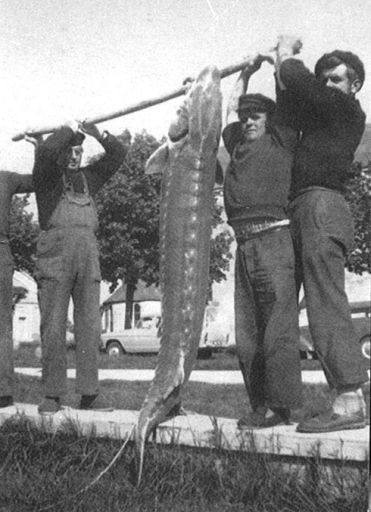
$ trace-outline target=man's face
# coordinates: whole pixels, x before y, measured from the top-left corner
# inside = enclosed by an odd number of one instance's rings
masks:
[[[83,149],[81,145],[77,146],[73,146],[70,148],[70,152],[67,161],[67,169],[71,171],[76,171],[80,168],[82,157]]]
[[[355,94],[359,89],[360,80],[351,80],[348,75],[347,65],[341,64],[333,68],[323,70],[321,74],[321,81],[328,87],[335,88],[339,90],[348,95],[351,94]]]
[[[257,112],[251,111],[247,109],[244,109],[239,112],[239,117],[242,128],[242,130],[245,141],[250,142],[254,141],[258,139],[266,133],[267,116],[267,112]]]

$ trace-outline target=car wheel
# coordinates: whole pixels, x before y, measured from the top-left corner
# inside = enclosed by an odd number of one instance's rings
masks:
[[[121,345],[118,341],[112,341],[107,345],[107,349],[106,349],[108,356],[113,358],[118,357],[124,353],[124,351]]]
[[[370,337],[369,335],[365,335],[360,341],[361,348],[361,352],[364,358],[370,360]]]
[[[37,347],[36,345],[35,352],[35,357],[39,360],[41,360],[42,356],[42,352],[41,347],[39,344]]]

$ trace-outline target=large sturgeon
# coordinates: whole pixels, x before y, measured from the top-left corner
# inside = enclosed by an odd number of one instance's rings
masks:
[[[156,426],[168,416],[170,412],[180,404],[182,386],[187,382],[195,362],[202,329],[208,286],[210,244],[213,207],[213,191],[221,126],[221,110],[220,73],[216,67],[207,67],[200,74],[192,86],[181,109],[178,120],[169,130],[170,137],[180,139],[175,142],[169,141],[152,155],[147,164],[147,173],[155,172],[161,169],[163,174],[160,210],[160,279],[162,294],[162,329],[161,344],[154,377],[140,411],[135,431],[135,439],[139,460],[138,483],[141,477],[145,441]]]

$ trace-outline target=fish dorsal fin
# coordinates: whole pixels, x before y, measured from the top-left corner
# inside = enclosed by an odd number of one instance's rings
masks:
[[[164,170],[167,165],[169,156],[169,151],[168,144],[167,142],[160,146],[149,158],[146,163],[145,168],[145,174],[151,175],[154,174],[163,174]]]

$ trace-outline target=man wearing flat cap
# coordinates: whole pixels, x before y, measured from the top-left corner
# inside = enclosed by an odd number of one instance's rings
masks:
[[[105,155],[99,160],[85,167],[80,167],[83,149],[82,145],[85,135],[80,131],[76,132],[66,125],[55,132],[44,141],[37,144],[33,174],[40,225],[42,231],[37,245],[36,276],[41,317],[42,379],[44,399],[39,406],[40,414],[53,414],[61,408],[61,396],[67,392],[66,327],[69,301],[72,296],[74,308],[74,333],[76,344],[76,392],[81,395],[80,409],[112,410],[99,393],[97,361],[101,327],[99,306],[100,286],[100,272],[98,251],[95,233],[98,223],[93,197],[104,184],[121,165],[126,155],[125,147],[114,137],[107,132],[100,133],[96,126],[84,124],[79,128],[97,140],[105,150]]]
[[[289,423],[291,410],[301,408],[302,400],[301,372],[298,345],[299,334],[294,269],[294,254],[286,211],[291,178],[291,169],[296,140],[295,130],[287,127],[286,117],[291,114],[285,107],[285,93],[278,90],[277,103],[262,94],[245,94],[250,76],[259,69],[265,57],[258,55],[251,60],[238,79],[229,101],[227,113],[227,125],[223,131],[223,140],[231,158],[226,173],[224,185],[224,201],[228,222],[233,228],[237,242],[235,269],[235,325],[237,353],[252,411],[238,421],[238,428],[265,428]],[[238,121],[231,122],[237,112]]]
[[[365,427],[365,406],[361,385],[369,380],[364,368],[360,349],[357,344],[344,285],[344,259],[353,242],[353,221],[343,195],[356,148],[360,142],[365,126],[365,115],[355,97],[366,77],[362,61],[352,52],[337,50],[323,55],[316,64],[313,75],[300,60],[293,58],[301,46],[300,39],[288,36],[280,36],[277,47],[277,71],[281,86],[290,97],[293,109],[296,113],[294,126],[301,134],[294,161],[292,178],[290,212],[292,232],[296,255],[296,269],[297,289],[303,282],[310,330],[316,351],[321,362],[330,387],[336,391],[336,399],[329,410],[301,422],[298,426],[298,432],[324,432]]]

